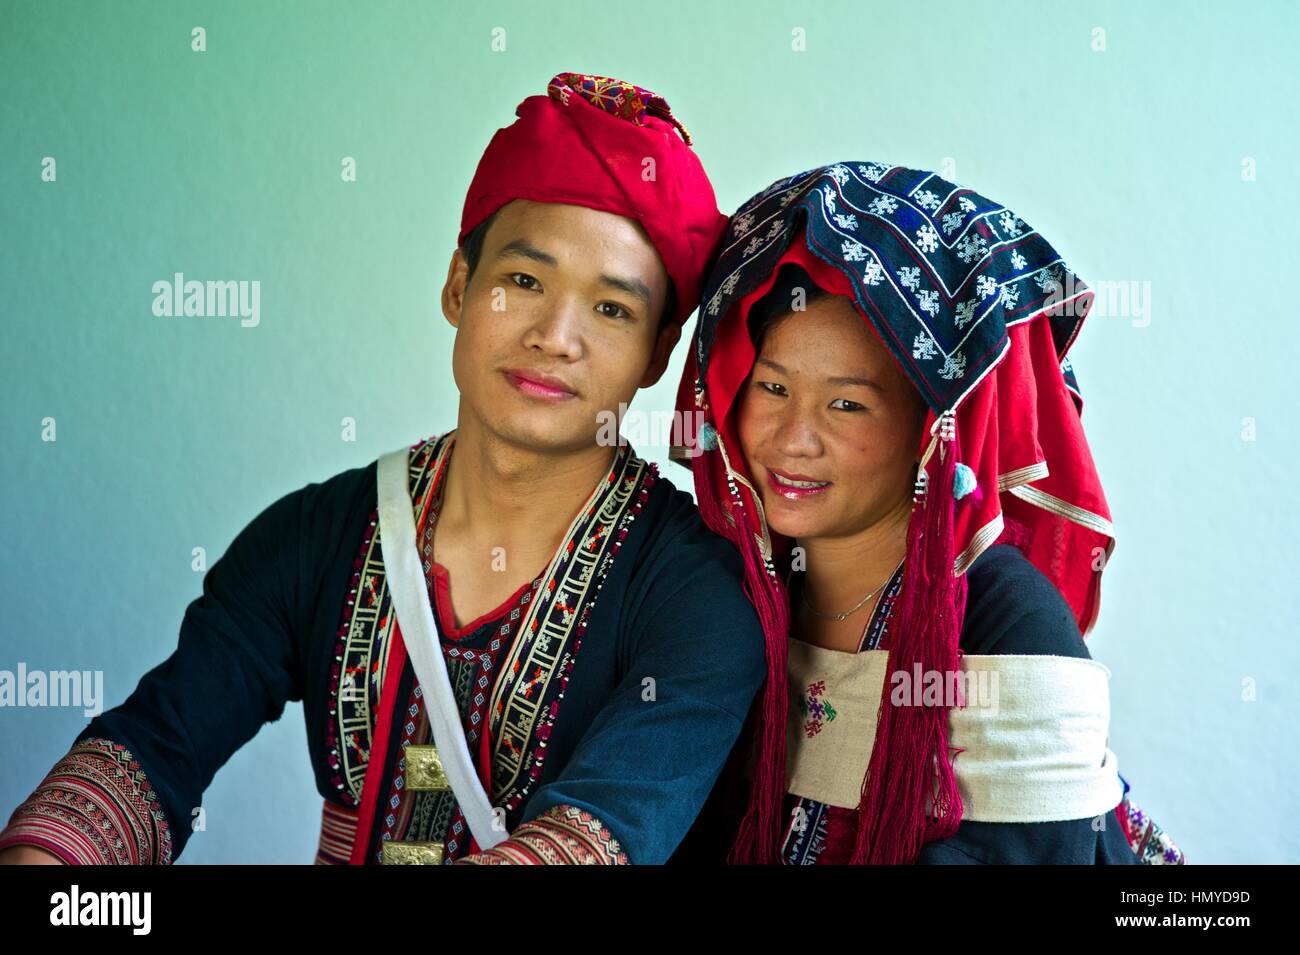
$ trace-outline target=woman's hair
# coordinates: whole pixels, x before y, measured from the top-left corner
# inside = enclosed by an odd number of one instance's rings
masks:
[[[760,352],[766,335],[776,323],[794,312],[794,298],[797,291],[803,291],[803,306],[831,293],[816,284],[810,275],[799,264],[787,263],[780,269],[773,287],[751,306],[747,320],[749,334],[756,353]]]
[[[819,299],[833,294],[815,283],[806,270],[796,263],[786,263],[781,268],[771,289],[752,305],[747,318],[748,332],[756,354],[761,353],[766,336],[776,324],[794,313],[794,297],[797,291],[802,291],[804,296],[802,305],[806,306]],[[923,427],[929,408],[919,392],[900,370],[899,375],[907,381],[916,406],[918,427]]]

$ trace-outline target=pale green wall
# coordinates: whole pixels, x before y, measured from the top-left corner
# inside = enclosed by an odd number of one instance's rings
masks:
[[[1008,205],[1044,233],[1086,280],[1150,282],[1151,320],[1094,316],[1073,353],[1087,403],[1084,418],[1119,531],[1092,653],[1113,668],[1113,748],[1142,802],[1197,862],[1300,862],[1295,790],[1296,466],[1289,282],[1297,275],[1296,96],[1296,7],[1284,4],[1050,3],[695,3],[641,5],[505,3],[5,3],[0,38],[0,278],[5,342],[0,372],[4,544],[0,667],[104,669],[109,706],[173,648],[183,608],[201,589],[190,549],[203,545],[213,560],[247,521],[280,494],[454,425],[448,329],[435,306],[469,179],[489,136],[555,73],[571,69],[619,76],[661,92],[691,129],[725,212],[778,177],[837,159],[874,159],[936,169]],[[207,794],[208,829],[191,840],[184,862],[310,861],[320,808],[310,778],[298,705],[234,758]],[[86,722],[76,709],[2,709],[0,721],[0,813],[6,818]],[[261,280],[261,321],[155,318],[151,285],[177,271],[198,278]],[[680,349],[666,378],[634,407],[669,408],[683,357]],[[191,27],[207,28],[207,53],[190,51]],[[343,156],[356,157],[358,181],[340,181]],[[40,181],[44,156],[57,159],[57,182]],[[40,440],[44,417],[57,419],[57,443]],[[339,439],[344,416],[357,419],[356,442]],[[491,28],[505,27],[506,51],[491,51]],[[1243,158],[1255,159],[1257,181],[1242,181]],[[791,50],[793,29],[806,30],[806,52]],[[1242,440],[1243,418],[1256,419],[1257,440]],[[1255,702],[1241,700],[1245,678],[1258,684]],[[1105,52],[1093,50],[1095,27],[1105,28]]]

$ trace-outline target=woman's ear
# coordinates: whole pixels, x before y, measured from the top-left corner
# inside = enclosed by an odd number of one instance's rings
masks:
[[[918,392],[913,387],[913,394],[916,402],[917,414],[916,432],[915,433],[917,446],[919,447],[925,434],[925,425],[928,417],[929,411],[928,405]],[[918,452],[916,462],[919,466],[922,455]]]

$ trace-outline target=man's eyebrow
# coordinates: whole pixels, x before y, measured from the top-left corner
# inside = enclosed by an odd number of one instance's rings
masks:
[[[553,267],[558,264],[557,259],[548,253],[539,249],[525,239],[515,239],[503,246],[497,253],[496,258],[503,258],[517,256],[525,258]],[[648,307],[651,301],[651,292],[649,286],[641,280],[632,278],[623,278],[602,274],[599,279],[603,284],[622,291],[640,300]]]
[[[637,279],[622,278],[601,274],[600,281],[604,284],[622,291],[640,300],[647,307],[651,304],[651,293],[647,284]]]
[[[873,380],[864,378],[847,376],[836,376],[825,379],[831,385],[856,385],[871,388],[884,395],[885,390],[879,383]],[[789,375],[787,369],[772,360],[760,357],[755,364],[765,365],[779,374]]]
[[[496,258],[502,258],[517,256],[525,258],[550,266],[557,266],[557,261],[554,256],[539,249],[524,239],[515,239],[508,243],[497,252]]]

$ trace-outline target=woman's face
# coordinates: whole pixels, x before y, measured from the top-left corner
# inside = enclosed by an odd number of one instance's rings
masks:
[[[785,316],[769,327],[753,370],[742,389],[738,414],[738,430],[742,451],[761,498],[770,528],[795,539],[851,537],[885,519],[909,513],[925,409],[917,392],[845,296],[825,295],[810,302],[804,311]]]

